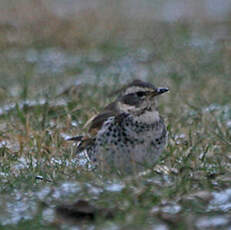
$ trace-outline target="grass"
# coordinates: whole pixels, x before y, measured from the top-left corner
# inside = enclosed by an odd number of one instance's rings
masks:
[[[12,33],[20,38],[25,34],[24,38],[13,42],[6,37],[0,39],[0,46],[5,50],[0,56],[1,65],[0,100],[0,205],[0,229],[70,229],[73,225],[83,229],[166,229],[227,229],[230,224],[230,183],[231,140],[230,136],[231,108],[230,103],[231,89],[230,76],[230,48],[225,42],[211,38],[212,26],[208,21],[196,28],[188,22],[162,23],[143,19],[137,22],[137,32],[129,19],[120,14],[118,19],[115,13],[110,23],[99,15],[85,11],[78,16],[82,19],[87,18],[85,26],[81,24],[81,30],[73,33],[78,17],[63,21],[43,10],[42,17],[51,19],[49,26],[50,31],[42,30],[43,21],[34,19],[32,27],[28,27],[29,19],[25,16],[20,19],[21,30],[17,32],[5,26],[7,33]],[[159,98],[159,109],[167,124],[169,136],[168,145],[154,169],[140,175],[121,176],[117,174],[100,173],[90,171],[76,163],[75,146],[65,140],[65,136],[72,136],[86,132],[84,123],[114,98],[109,96],[111,92],[132,79],[138,77],[162,86],[169,86],[170,93]],[[55,207],[64,204],[72,204],[78,200],[85,200],[98,209],[112,210],[113,218],[99,216],[93,221],[79,221],[71,222],[55,214]],[[98,37],[97,29],[92,32],[94,17],[98,20],[97,28],[105,33]],[[117,25],[121,19],[124,23],[122,28]],[[105,27],[110,31],[110,37],[106,34]],[[194,46],[195,39],[202,42]],[[65,39],[57,31],[66,35]],[[120,39],[125,34],[124,41]],[[17,11],[23,10],[18,6]]]

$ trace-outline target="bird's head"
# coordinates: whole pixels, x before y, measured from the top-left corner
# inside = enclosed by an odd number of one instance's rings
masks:
[[[153,85],[154,84],[148,83],[140,80],[136,80],[129,84],[125,87],[121,89],[120,94],[120,95],[117,101],[118,109],[123,112],[127,112],[135,115],[139,115],[146,111],[151,111],[155,110],[155,100],[156,96],[157,96],[164,93],[168,91],[168,88],[160,87],[158,88]]]

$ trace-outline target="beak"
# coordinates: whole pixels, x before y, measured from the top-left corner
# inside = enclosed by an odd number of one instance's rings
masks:
[[[157,88],[155,92],[155,96],[162,94],[168,91],[169,91],[169,89],[164,87],[160,87],[158,88]]]

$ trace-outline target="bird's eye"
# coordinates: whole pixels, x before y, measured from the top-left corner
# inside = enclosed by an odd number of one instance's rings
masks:
[[[138,97],[142,97],[145,96],[145,92],[141,91],[140,91],[136,93]]]

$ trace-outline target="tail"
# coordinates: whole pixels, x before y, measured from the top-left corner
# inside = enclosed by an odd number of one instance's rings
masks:
[[[73,141],[78,143],[78,145],[76,151],[77,154],[85,150],[87,150],[91,148],[94,144],[95,140],[95,138],[93,138],[86,136],[77,136],[67,139],[67,141]]]

